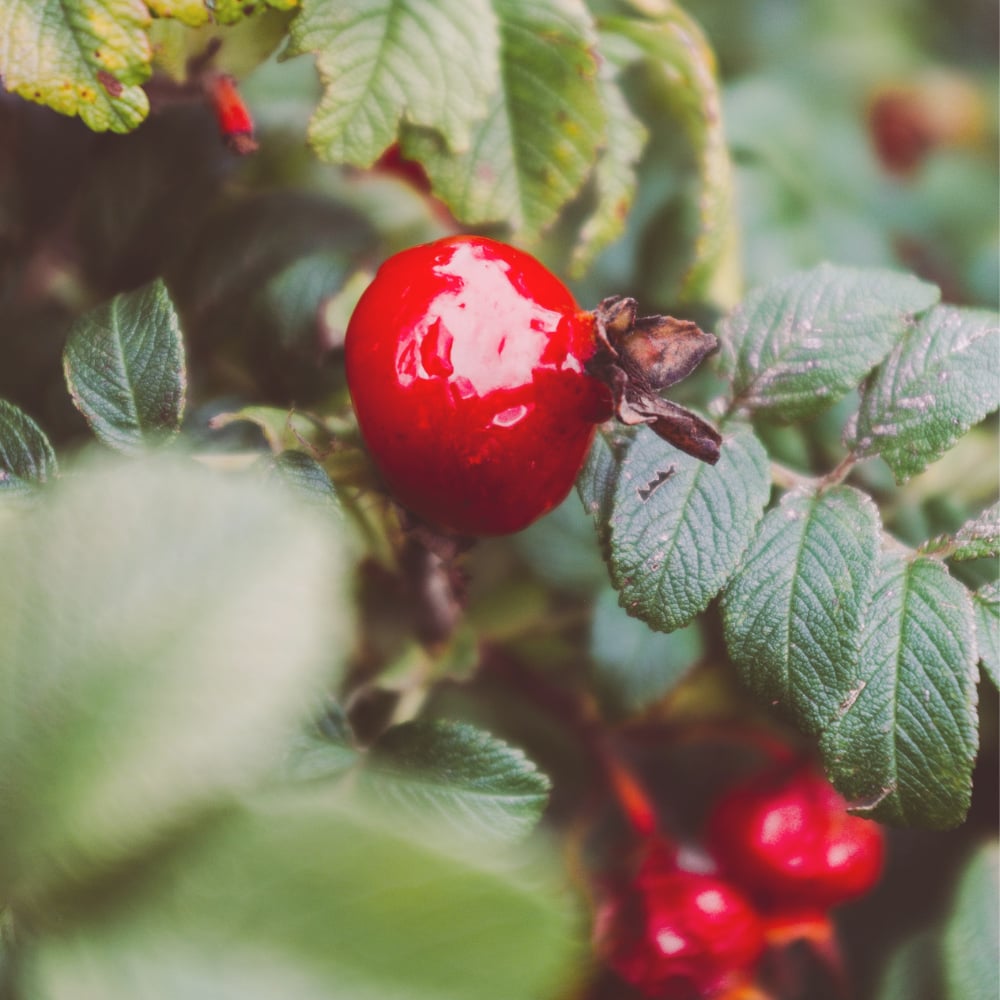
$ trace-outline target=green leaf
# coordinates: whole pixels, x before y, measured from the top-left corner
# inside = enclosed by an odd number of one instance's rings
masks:
[[[763,700],[789,711],[805,731],[816,734],[831,722],[856,685],[863,616],[873,591],[880,539],[879,512],[868,496],[842,485],[817,495],[799,491],[788,493],[765,518],[741,568],[723,596],[724,629],[729,651],[747,685]]]
[[[995,582],[982,586],[973,596],[973,606],[975,618],[977,641],[980,661],[995,686],[1000,688],[1000,583]]]
[[[55,454],[46,436],[34,421],[13,404],[0,399],[0,496],[24,493],[44,483],[57,474],[57,462]]]
[[[885,821],[928,828],[949,828],[961,822],[969,805],[972,770],[978,744],[976,706],[976,650],[971,604],[968,593],[937,560],[920,557],[910,559],[895,553],[882,556],[873,598],[865,616],[861,648],[852,683],[820,743],[829,775],[840,792],[855,804],[855,810]]]
[[[324,159],[368,167],[395,141],[401,121],[438,130],[451,150],[468,150],[474,124],[483,117],[498,80],[498,43],[496,19],[491,0],[349,0],[303,0],[302,8],[292,25],[288,56],[315,53],[325,92],[309,126],[310,143]]]
[[[959,879],[954,905],[943,934],[942,953],[946,1000],[993,1000],[1000,992],[1000,923],[998,919],[997,900],[1000,895],[1000,848],[994,841],[979,847],[967,863]]]
[[[524,836],[535,826],[548,800],[550,783],[520,751],[468,724],[440,720],[432,722],[413,722],[394,726],[381,735],[373,746],[362,774],[362,788],[386,806],[389,819],[406,817],[405,823],[426,826],[428,819],[442,827],[450,826],[474,840],[513,840]]]
[[[5,762],[0,789],[0,898],[29,904],[68,883],[82,882],[134,856],[151,842],[277,767],[292,731],[338,667],[350,638],[338,568],[340,554],[327,517],[315,515],[260,481],[225,479],[190,462],[147,459],[125,465],[91,459],[44,497],[42,505],[7,531],[0,524],[0,635],[0,758]]]
[[[732,376],[735,402],[787,421],[805,418],[831,405],[856,386],[914,325],[914,316],[932,307],[940,297],[939,289],[908,275],[882,270],[862,270],[825,264],[810,270],[795,273],[752,291],[719,328],[724,368]]]
[[[273,457],[266,458],[264,468],[281,483],[287,487],[300,499],[311,505],[328,510],[337,510],[339,507],[335,488],[326,471],[314,458],[302,451],[296,450],[286,450]]]
[[[67,115],[79,115],[87,126],[96,131],[130,132],[146,117],[149,107],[147,96],[139,85],[149,78],[152,50],[146,31],[150,23],[149,12],[143,0],[10,0],[0,5],[0,75],[6,89]]]
[[[622,92],[610,60],[601,66],[598,77],[598,87],[607,115],[607,144],[600,152],[590,179],[594,194],[594,206],[580,230],[570,262],[571,275],[581,278],[599,252],[612,243],[624,232],[628,213],[635,195],[637,184],[635,167],[639,160],[648,135],[647,129],[631,109]]]
[[[854,451],[860,456],[880,455],[900,482],[920,472],[945,452],[972,426],[998,406],[996,387],[1000,374],[1000,324],[996,313],[941,305],[910,330],[864,388],[854,436]]]
[[[266,8],[283,11],[292,10],[299,6],[300,0],[210,0],[214,18],[218,23],[228,25],[234,24]]]
[[[951,559],[959,561],[983,558],[994,558],[1000,555],[1000,504],[995,504],[980,513],[977,517],[965,523],[952,536],[944,535],[926,542],[920,549],[921,553],[942,554]]]
[[[297,782],[308,781],[318,781],[327,782],[338,779],[358,765],[362,753],[356,748],[353,733],[346,715],[339,705],[334,705],[318,723],[296,733],[289,746],[281,772],[282,776]]]
[[[619,605],[617,593],[612,588],[605,588],[596,601],[591,632],[591,657],[595,665],[596,683],[603,693],[629,715],[640,711],[657,702],[671,690],[703,655],[704,645],[700,632],[696,626],[680,629],[668,636],[651,630],[645,623],[629,616]]]
[[[185,402],[186,376],[183,344],[178,317],[164,284],[158,280],[140,289],[114,297],[111,301],[85,314],[74,325],[64,351],[64,373],[74,402],[100,440],[116,450],[131,454],[169,440],[178,433]]]
[[[146,5],[149,9],[150,13],[159,18],[173,18],[181,23],[190,27],[198,27],[208,22],[210,14],[209,6],[205,0],[145,0]],[[222,1],[212,4],[217,8],[221,6]]]
[[[696,164],[696,185],[689,196],[697,207],[697,226],[694,234],[691,259],[680,281],[679,294],[684,301],[706,300],[715,273],[728,249],[733,232],[732,171],[724,129],[714,53],[700,26],[679,5],[666,4],[661,15],[650,20],[639,18],[607,18],[600,21],[603,32],[626,40],[632,49],[631,56],[617,55],[618,61],[627,63],[625,74],[641,75],[644,92],[656,118],[645,122],[653,130],[666,118],[677,121],[684,133]]]
[[[343,808],[323,789],[312,787],[237,808],[182,846],[117,905],[84,914],[77,925],[38,939],[25,957],[20,995],[29,1000],[346,1000],[530,1000],[554,995],[574,972],[576,922],[557,880],[558,860],[546,857],[527,865],[524,857],[457,851],[444,836],[436,844],[415,840],[401,823],[391,829]]]
[[[492,18],[498,25],[500,40],[500,86],[491,88],[487,114],[476,124],[467,148],[460,151],[446,145],[427,129],[406,128],[402,141],[405,154],[423,164],[431,180],[434,193],[445,201],[457,218],[469,225],[507,222],[526,240],[537,236],[580,189],[590,174],[604,141],[607,116],[598,91],[595,34],[583,0],[491,0]]]
[[[939,954],[939,934],[936,930],[923,932],[907,940],[893,952],[887,963],[877,991],[877,1000],[940,1000],[942,994]]]
[[[626,453],[634,435],[615,423],[610,430],[606,427],[601,427],[595,437],[583,468],[577,479],[577,490],[586,511],[593,521],[602,551],[607,552],[610,541],[610,527],[620,462]]]
[[[676,450],[643,426],[619,466],[610,516],[610,570],[622,606],[657,630],[670,632],[687,624],[708,605],[732,575],[750,543],[771,491],[767,454],[748,427],[739,427],[726,435],[718,464],[713,467]]]

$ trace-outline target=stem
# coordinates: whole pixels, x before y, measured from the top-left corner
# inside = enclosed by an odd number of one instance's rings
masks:
[[[819,489],[823,490],[839,484],[847,477],[853,467],[860,459],[854,452],[850,452],[844,458],[834,469],[819,481]]]

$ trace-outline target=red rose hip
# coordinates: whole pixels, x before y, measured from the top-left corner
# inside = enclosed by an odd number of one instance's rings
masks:
[[[881,875],[884,858],[884,835],[878,823],[849,814],[845,801],[821,774],[807,765],[791,769],[781,768],[758,775],[729,792],[717,805],[708,822],[708,840],[713,854],[726,876],[742,885],[770,910],[828,908],[860,897],[872,889]]]
[[[568,494],[584,460],[597,424],[611,415],[610,391],[584,369],[598,347],[594,315],[580,310],[568,289],[533,257],[510,246],[478,236],[454,236],[402,251],[385,262],[359,301],[348,326],[345,345],[347,378],[361,431],[373,459],[399,503],[437,528],[463,535],[491,535],[518,531],[551,509]]]

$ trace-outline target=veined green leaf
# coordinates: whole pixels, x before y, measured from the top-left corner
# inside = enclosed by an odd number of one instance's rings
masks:
[[[560,209],[579,191],[590,174],[605,141],[606,113],[598,93],[595,33],[583,0],[491,0],[490,4],[499,32],[500,83],[490,89],[490,100],[485,116],[475,124],[467,149],[458,150],[426,129],[406,128],[403,137],[403,151],[425,165],[435,194],[442,198],[460,221],[472,225],[508,221],[524,239],[530,240],[555,219]]]
[[[865,618],[856,678],[820,741],[828,772],[837,787],[860,811],[889,822],[941,829],[961,823],[969,804],[972,768],[978,744],[976,708],[976,649],[971,603],[967,592],[938,560],[892,553],[882,557],[874,594]]]
[[[150,23],[149,11],[143,0],[8,0],[0,6],[0,75],[7,90],[67,115],[78,115],[94,131],[130,132],[146,117],[150,105],[141,85],[151,73],[152,50],[146,31]]]
[[[57,472],[57,462],[55,454],[46,436],[32,419],[11,403],[0,399],[0,496],[25,492],[55,476]]]
[[[915,316],[932,307],[939,300],[940,290],[909,275],[880,270],[863,270],[826,265],[796,273],[752,291],[719,328],[723,367],[731,375],[736,403],[788,420],[810,416],[837,401],[862,380],[913,326]]]
[[[235,808],[187,840],[158,867],[148,868],[129,894],[34,942],[21,968],[19,995],[32,1000],[273,1000],[527,1000],[554,995],[573,970],[575,918],[557,879],[555,858],[456,850],[443,833],[433,842],[415,839],[405,826],[388,827],[342,805],[324,787],[310,786]]]
[[[786,494],[779,506],[766,515],[747,555],[723,596],[724,628],[729,651],[748,687],[762,699],[789,712],[806,732],[819,733],[833,720],[859,682],[859,655],[865,612],[873,592],[880,540],[879,513],[870,498],[850,487],[839,486],[816,495],[799,491]]]
[[[995,686],[1000,688],[1000,583],[995,582],[981,587],[973,596],[973,605],[975,617],[978,648],[980,661]]]
[[[771,490],[767,454],[748,427],[739,427],[726,434],[718,464],[712,467],[671,447],[647,428],[641,428],[618,468],[613,503],[610,513],[610,570],[623,607],[658,631],[670,632],[689,623],[725,585],[750,543]]]
[[[963,525],[952,536],[944,535],[929,541],[920,547],[920,552],[934,554],[945,553],[948,558],[958,561],[982,558],[997,557],[1000,553],[1000,504],[994,504]]]
[[[973,853],[959,879],[952,910],[944,931],[942,949],[942,964],[946,1000],[993,1000],[1000,992],[1000,923],[996,906],[1000,891],[1000,850],[995,842],[982,845]]]
[[[871,379],[864,392],[854,434],[854,450],[860,455],[881,455],[900,482],[920,472],[952,446],[960,436],[998,406],[997,385],[1000,380],[1000,319],[996,313],[941,305],[911,329]]]
[[[386,806],[388,818],[406,816],[406,822],[426,827],[429,821],[443,828],[452,827],[461,836],[481,841],[520,839],[535,826],[548,800],[550,782],[522,752],[468,724],[441,720],[432,722],[411,722],[389,728],[375,743],[364,765],[360,780],[362,789]]]
[[[159,279],[141,289],[116,296],[110,302],[87,313],[74,324],[64,352],[64,373],[74,402],[101,441],[114,449],[131,454],[168,440],[178,433],[185,403],[186,375],[183,343],[177,314],[164,284]]]
[[[45,493],[37,509],[0,534],[0,756],[5,761],[0,790],[0,898],[26,906],[134,857],[158,838],[276,769],[293,729],[307,716],[349,644],[346,605],[340,578],[340,546],[330,527],[332,522],[261,482],[225,479],[189,462],[160,458],[128,462],[80,462],[73,475]]]
[[[438,131],[451,151],[468,150],[474,124],[482,118],[499,80],[497,23],[491,0],[305,0],[293,23],[287,56],[314,53],[326,90],[310,124],[310,141],[324,159],[368,167],[395,141],[401,120]]]

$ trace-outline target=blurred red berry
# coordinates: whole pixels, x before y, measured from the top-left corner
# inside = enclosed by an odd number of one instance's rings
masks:
[[[724,875],[747,889],[759,904],[768,909],[825,909],[861,897],[873,888],[880,877],[884,860],[884,835],[877,823],[849,814],[846,802],[820,773],[809,766],[799,766],[790,771],[786,767],[757,776],[731,790],[717,805],[708,821],[707,842]]]

